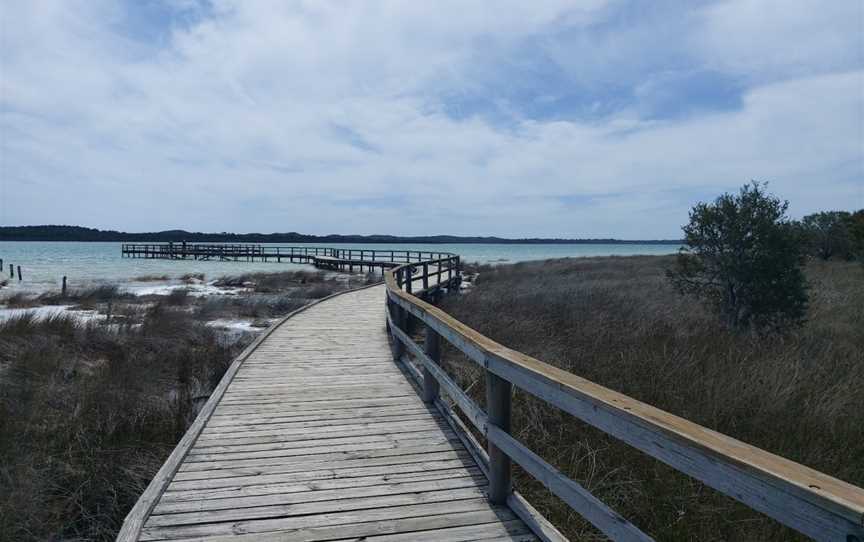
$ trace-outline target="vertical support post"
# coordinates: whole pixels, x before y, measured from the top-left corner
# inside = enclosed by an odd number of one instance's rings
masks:
[[[0,272],[4,271],[3,270],[3,260],[4,259],[0,258]]]
[[[18,272],[18,280],[21,281],[22,279],[22,275],[21,266],[19,265],[17,266]]]
[[[423,266],[423,274],[422,279],[423,289],[426,290],[429,288],[428,271],[428,263],[424,263]]]
[[[440,353],[440,337],[438,333],[427,324],[425,327],[425,337],[424,350],[427,356],[437,364],[439,364],[441,358]],[[423,372],[423,401],[431,404],[439,397],[439,383],[424,365]]]
[[[410,265],[404,268],[405,284],[405,291],[410,294],[412,291],[413,273],[413,269]]]
[[[511,400],[512,384],[487,370],[486,375],[486,404],[489,423],[508,433],[511,431]],[[491,503],[498,505],[505,504],[511,492],[511,459],[490,441],[487,447],[489,458],[489,498]]]
[[[405,311],[396,303],[389,300],[389,304],[394,325],[403,331],[405,328]],[[405,351],[405,345],[393,334],[394,349],[393,354],[395,360],[400,360]]]
[[[409,335],[413,333],[415,320],[413,316],[407,311],[403,310],[403,322],[402,330]],[[410,294],[412,293],[412,288],[413,276],[412,274],[413,268],[409,266],[403,269],[404,282],[405,286],[405,291]]]
[[[61,294],[65,299],[67,292],[67,277],[63,275],[62,280],[62,285]]]
[[[14,279],[15,275],[14,270],[14,264],[9,263],[10,278],[13,279]]]

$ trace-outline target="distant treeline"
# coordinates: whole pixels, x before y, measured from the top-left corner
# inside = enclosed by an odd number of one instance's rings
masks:
[[[36,226],[0,227],[0,241],[69,241],[102,242],[214,242],[251,243],[406,243],[421,244],[463,244],[476,243],[499,244],[666,244],[677,245],[682,242],[678,240],[629,240],[607,239],[551,239],[535,238],[513,239],[494,237],[449,236],[449,235],[407,237],[387,235],[308,235],[295,232],[262,234],[258,233],[239,234],[226,232],[215,233],[190,232],[182,230],[172,230],[157,232],[131,233],[109,230],[102,230],[75,226],[41,225]]]

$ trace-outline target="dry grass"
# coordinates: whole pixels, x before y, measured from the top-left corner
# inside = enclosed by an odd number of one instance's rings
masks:
[[[204,323],[215,318],[272,318],[281,316],[316,298],[345,287],[341,284],[303,280],[303,285],[285,283],[287,293],[251,294],[203,298],[190,296],[186,289],[176,289],[166,296],[134,297],[107,287],[61,295],[55,292],[12,300],[19,305],[76,303],[110,315],[110,320],[85,325],[68,316],[39,319],[27,315],[0,322],[0,540],[113,540],[126,514],[188,427],[233,358],[252,337],[248,334],[226,335]]]
[[[259,273],[250,273],[233,276],[225,276],[216,280],[215,285],[219,287],[251,287],[256,293],[272,293],[285,291],[289,289],[312,284],[325,284],[330,283],[323,272],[307,271],[289,271],[287,272]]]
[[[150,310],[140,328],[83,325],[68,316],[38,320],[25,316],[0,322],[0,486],[0,540],[112,540],[124,517],[196,415],[199,399],[212,389],[243,344],[224,345],[215,332],[182,314],[158,305]]]
[[[133,278],[132,280],[138,282],[151,282],[166,281],[170,280],[170,276],[164,274],[160,275],[156,274],[150,274],[148,275],[144,275]]]
[[[787,335],[753,336],[730,332],[699,305],[674,293],[662,274],[672,260],[661,256],[556,260],[482,269],[475,286],[468,294],[446,301],[445,310],[496,341],[640,400],[857,485],[864,485],[864,412],[859,385],[864,381],[864,275],[860,265],[834,262],[809,265],[811,305],[808,323]],[[514,430],[519,439],[658,540],[790,540],[799,536],[782,526],[522,392],[517,392],[514,405]],[[600,535],[546,490],[520,473],[516,484],[536,506],[573,539],[600,539]],[[447,368],[478,398],[483,397],[483,376],[475,366],[448,349]]]

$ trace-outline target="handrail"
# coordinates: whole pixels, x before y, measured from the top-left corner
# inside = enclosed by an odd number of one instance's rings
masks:
[[[136,242],[132,243],[121,243],[121,255],[221,256],[232,257],[242,256],[265,257],[285,257],[310,259],[317,258],[324,259],[328,258],[356,262],[372,262],[379,266],[383,264],[394,265],[455,258],[456,254],[440,251],[425,251],[390,249],[349,248],[310,246],[270,245],[241,243],[161,242],[156,243]]]
[[[423,289],[415,296],[411,290],[419,270],[424,284],[428,284],[429,264],[408,263],[385,271],[389,327],[394,341],[394,357],[401,359],[406,349],[422,364],[423,400],[435,404],[442,389],[488,442],[490,500],[499,504],[511,497],[510,462],[514,461],[609,537],[618,540],[651,540],[642,532],[510,435],[510,398],[513,385],[565,411],[678,470],[814,539],[847,542],[864,542],[864,489],[853,485],[699,425],[609,389],[504,346],[483,335],[423,299],[433,287]],[[441,337],[485,369],[487,382],[486,410],[481,409],[440,367],[440,345]],[[408,334],[412,319],[420,320],[426,327],[426,345],[422,349]]]

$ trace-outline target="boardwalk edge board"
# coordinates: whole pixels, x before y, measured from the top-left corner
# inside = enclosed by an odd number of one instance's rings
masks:
[[[182,462],[203,430],[241,366],[264,341],[289,319],[319,304],[336,297],[378,286],[380,282],[338,292],[306,304],[283,317],[264,331],[234,359],[194,421],[140,497],[125,519],[117,538],[117,542],[133,542],[139,539],[144,523],[178,470]]]

